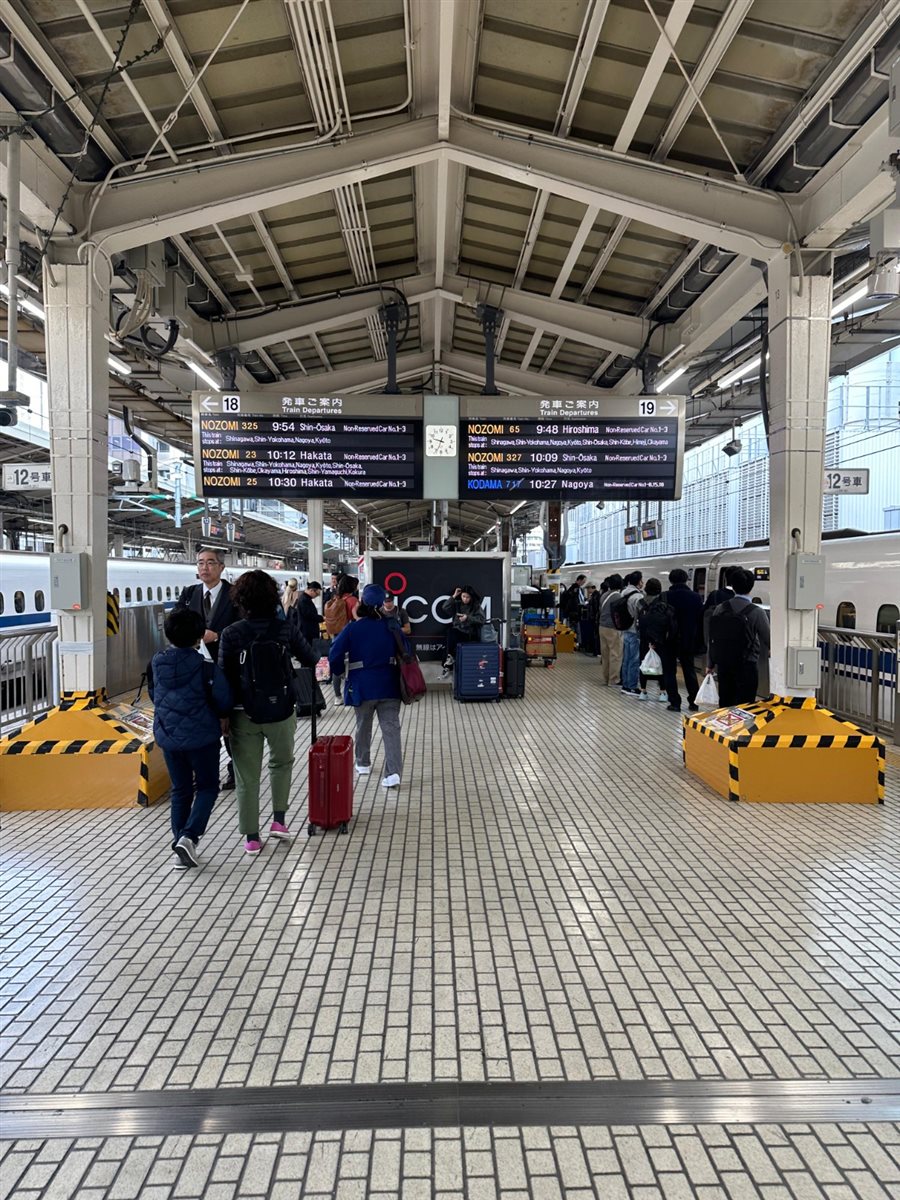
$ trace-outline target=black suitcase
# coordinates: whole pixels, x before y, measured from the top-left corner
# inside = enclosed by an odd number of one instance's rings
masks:
[[[457,648],[454,669],[454,682],[453,691],[454,699],[460,701],[476,701],[499,700],[501,696],[501,651],[498,643],[469,642],[460,644]]]
[[[524,651],[520,649],[508,649],[505,654],[505,673],[504,696],[508,698],[524,698],[527,661],[527,657]]]

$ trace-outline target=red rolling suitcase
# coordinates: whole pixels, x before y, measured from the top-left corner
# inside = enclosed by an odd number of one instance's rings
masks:
[[[339,826],[341,834],[346,834],[353,809],[353,786],[354,760],[353,739],[349,736],[319,737],[309,749],[309,779],[308,800],[309,814],[308,835],[313,837],[318,827],[326,830]]]
[[[311,744],[308,757],[308,835],[313,837],[318,827],[326,830],[340,825],[340,833],[346,834],[353,810],[354,754],[353,739],[347,735],[317,737],[317,706],[311,705]],[[311,686],[315,688],[315,671],[309,670]]]

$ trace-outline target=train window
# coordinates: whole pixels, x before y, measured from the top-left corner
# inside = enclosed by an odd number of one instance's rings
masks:
[[[15,592],[14,599],[14,604],[15,612],[19,614],[24,613],[25,609],[25,599],[24,592],[20,590]]]
[[[837,628],[856,629],[856,612],[855,605],[851,602],[842,602],[838,605],[836,619]]]
[[[120,591],[117,587],[113,589],[113,593],[117,600],[121,599],[120,598]]]
[[[726,574],[730,567],[726,566],[720,569],[718,580],[718,587],[720,590],[727,587]]]
[[[896,634],[900,618],[900,610],[896,604],[889,603],[881,605],[878,610],[876,621],[876,632]]]
[[[0,592],[0,615],[2,615],[4,611],[5,607],[5,600],[2,592]]]
[[[172,595],[172,590],[171,586],[166,586],[166,599],[171,601]]]
[[[163,591],[161,586],[157,586],[157,599],[162,602],[163,596]]]
[[[132,592],[130,587],[126,587],[125,592],[125,602],[130,603],[132,599]]]
[[[143,598],[143,592],[142,587],[136,587],[136,601],[141,602]]]
[[[45,608],[45,596],[43,590],[37,590],[34,596],[35,612],[43,612]]]
[[[696,592],[702,597],[705,595],[706,585],[706,576],[707,572],[705,567],[701,568],[696,568],[694,572],[693,589]]]

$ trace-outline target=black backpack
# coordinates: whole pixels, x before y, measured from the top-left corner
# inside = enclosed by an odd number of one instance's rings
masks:
[[[634,593],[630,593],[628,597],[618,593],[610,602],[610,613],[615,629],[622,631],[630,629],[635,621],[628,606],[628,601]]]
[[[663,597],[646,604],[639,613],[638,622],[641,635],[658,649],[673,646],[678,639],[678,626],[675,611]]]
[[[240,652],[240,677],[241,699],[244,711],[254,723],[261,724],[281,721],[293,713],[297,699],[296,681],[289,646],[273,634],[280,632],[280,622],[272,622],[266,630]]]
[[[746,661],[757,652],[757,638],[749,620],[749,605],[742,605],[736,610],[732,601],[727,601],[715,608],[710,619],[709,635],[711,644],[712,658],[716,666],[730,667]]]

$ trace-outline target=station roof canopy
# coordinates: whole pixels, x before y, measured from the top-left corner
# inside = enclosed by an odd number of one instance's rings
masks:
[[[237,349],[236,385],[286,387],[305,394],[381,391],[387,378],[381,304],[399,299],[409,314],[397,362],[403,390],[478,393],[484,384],[484,347],[476,304],[502,308],[495,382],[504,393],[558,396],[642,390],[642,369],[663,358],[691,387],[689,443],[697,443],[759,405],[751,383],[717,384],[751,355],[764,321],[765,265],[791,245],[812,265],[813,251],[834,248],[836,295],[850,291],[868,257],[868,219],[893,199],[887,128],[888,76],[900,44],[900,0],[441,0],[7,0],[0,14],[0,90],[6,107],[29,115],[34,136],[23,148],[24,212],[34,277],[48,232],[89,236],[117,266],[114,317],[135,306],[140,285],[164,264],[165,285],[155,288],[149,339],[114,349],[133,371],[115,383],[112,404],[129,403],[139,424],[185,447],[193,361],[218,376],[221,350]],[[836,370],[878,354],[899,306],[872,311],[858,302],[841,315]],[[427,512],[378,506],[389,536],[420,526]],[[496,517],[479,509],[457,533],[479,536]],[[177,341],[159,358],[161,349],[171,317],[180,321]],[[40,329],[28,351],[41,359]]]

